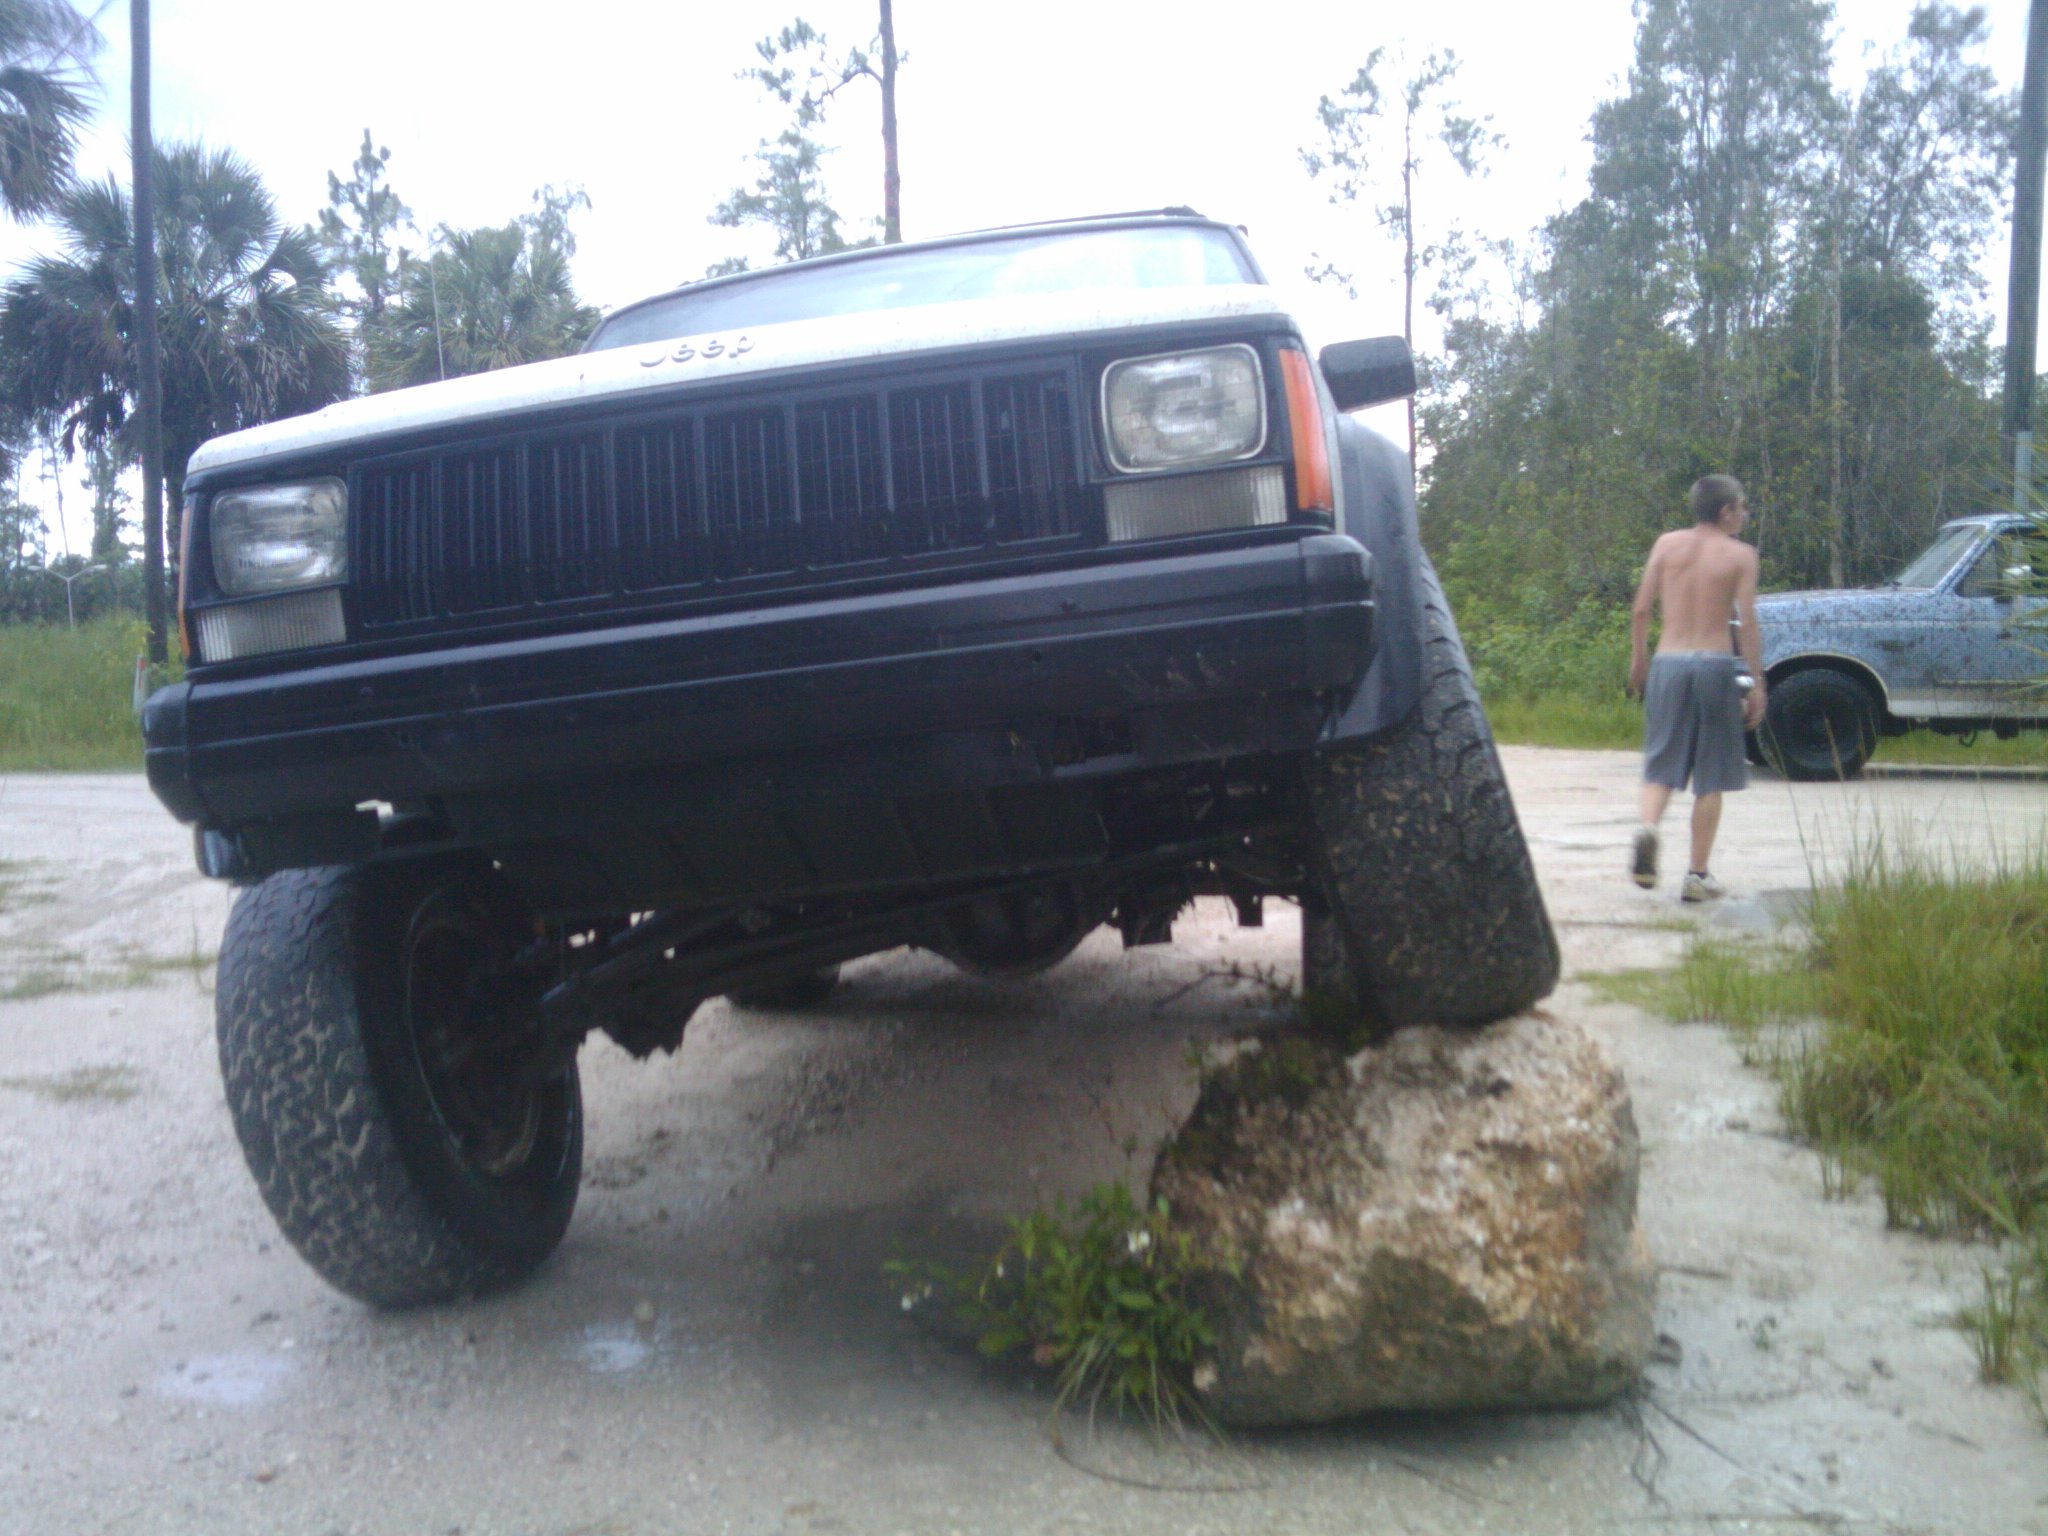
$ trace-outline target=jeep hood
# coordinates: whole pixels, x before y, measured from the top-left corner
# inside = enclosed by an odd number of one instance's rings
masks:
[[[212,439],[192,455],[188,475],[249,468],[289,456],[444,426],[462,426],[547,408],[662,394],[684,386],[747,380],[809,368],[910,357],[987,344],[1072,337],[1175,322],[1285,317],[1290,313],[1272,288],[1250,285],[1094,291],[984,299],[837,316],[704,335],[583,354],[339,402],[314,412]]]

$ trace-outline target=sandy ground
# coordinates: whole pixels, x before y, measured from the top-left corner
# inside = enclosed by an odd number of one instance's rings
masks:
[[[1568,980],[1552,1005],[1594,1029],[1627,1069],[1645,1142],[1642,1216],[1663,1268],[1658,1324],[1674,1343],[1635,1400],[1601,1412],[1373,1420],[1183,1451],[1072,1424],[1056,1451],[1043,1388],[944,1344],[907,1317],[880,1272],[888,1256],[960,1252],[1031,1201],[1147,1171],[1148,1149],[1191,1101],[1186,1044],[1238,1028],[1270,1004],[1220,971],[1232,959],[1293,976],[1298,935],[1291,908],[1241,932],[1219,906],[1182,919],[1174,948],[1122,953],[1104,932],[1049,977],[992,987],[911,952],[864,961],[828,1011],[802,1019],[705,1008],[676,1058],[638,1067],[604,1043],[583,1056],[591,1128],[583,1200],[561,1254],[518,1293],[463,1307],[380,1316],[328,1292],[274,1233],[234,1145],[216,1076],[209,968],[229,896],[193,875],[187,841],[133,777],[0,777],[0,1290],[0,1532],[512,1533],[1132,1531],[1563,1532],[1785,1530],[2048,1533],[2048,1440],[2018,1393],[1979,1386],[1967,1342],[1946,1321],[1976,1290],[1985,1252],[1885,1230],[1874,1198],[1827,1199],[1816,1158],[1781,1135],[1772,1089],[1720,1030],[1658,1023]],[[1719,864],[1737,893],[1708,922],[1766,929],[1810,876],[1881,834],[1971,859],[2048,836],[2048,789],[2037,783],[1934,779],[1818,789],[1767,782],[1731,803]],[[1690,914],[1620,879],[1636,765],[1628,755],[1517,749],[1507,763],[1573,974],[1670,960]]]

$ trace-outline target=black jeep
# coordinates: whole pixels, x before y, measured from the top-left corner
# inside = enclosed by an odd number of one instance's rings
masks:
[[[354,401],[208,443],[191,461],[182,621],[190,672],[146,705],[147,771],[164,804],[195,828],[201,868],[242,885],[221,950],[217,1017],[229,1104],[250,1165],[285,1234],[330,1283],[378,1304],[423,1302],[514,1280],[551,1252],[569,1221],[581,1167],[580,1042],[599,1029],[636,1054],[675,1048],[695,1007],[721,994],[746,1007],[816,1004],[851,958],[914,943],[987,975],[1049,967],[1105,922],[1132,945],[1169,942],[1174,917],[1195,895],[1223,895],[1254,925],[1267,895],[1302,903],[1308,986],[1345,995],[1373,1021],[1479,1024],[1532,1004],[1555,984],[1558,952],[1450,614],[1417,540],[1407,457],[1341,413],[1413,392],[1413,364],[1398,338],[1311,351],[1234,229],[1175,209],[864,250],[690,285],[611,314],[581,356]]]

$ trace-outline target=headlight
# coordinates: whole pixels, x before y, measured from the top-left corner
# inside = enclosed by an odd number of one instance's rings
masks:
[[[224,594],[246,596],[337,583],[347,576],[347,494],[342,480],[326,479],[229,491],[213,498],[210,525],[214,572]]]
[[[1115,468],[1128,473],[1193,467],[1251,457],[1263,448],[1266,436],[1265,392],[1259,358],[1251,346],[1237,345],[1120,361],[1107,368],[1103,381],[1103,407],[1109,455]]]

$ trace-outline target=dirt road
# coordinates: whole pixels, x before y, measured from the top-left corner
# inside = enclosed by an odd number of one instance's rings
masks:
[[[1628,1071],[1646,1149],[1642,1213],[1663,1270],[1659,1325],[1675,1344],[1637,1402],[1598,1413],[1378,1420],[1171,1455],[1128,1433],[1068,1431],[1069,1460],[1054,1450],[1043,1390],[938,1342],[906,1315],[880,1274],[888,1256],[966,1251],[1008,1213],[1109,1176],[1144,1181],[1149,1147],[1191,1100],[1186,1043],[1237,1029],[1271,1004],[1218,969],[1231,958],[1293,975],[1298,929],[1288,908],[1241,932],[1219,905],[1182,920],[1174,949],[1124,953],[1102,932],[1050,977],[996,987],[909,952],[863,962],[827,1012],[803,1019],[704,1009],[677,1058],[637,1067],[606,1044],[584,1054],[590,1132],[585,1193],[562,1253],[518,1293],[459,1308],[380,1316],[329,1293],[279,1240],[244,1171],[220,1096],[208,988],[227,895],[192,875],[188,844],[135,777],[0,777],[0,1532],[483,1533],[1221,1531],[1571,1532],[1781,1530],[2048,1533],[2048,1440],[2017,1393],[1983,1388],[1949,1315],[1975,1293],[1984,1252],[1885,1231],[1874,1199],[1826,1200],[1815,1157],[1781,1137],[1772,1089],[1718,1029],[1658,1024],[1569,980],[1552,1004],[1596,1030]],[[1766,928],[1808,876],[1882,830],[1967,858],[2048,835],[2048,788],[1936,779],[1827,789],[1767,783],[1730,803],[1721,872],[1739,892],[1711,921]],[[1683,941],[1687,912],[1620,879],[1636,763],[1626,754],[1509,751],[1508,768],[1573,973],[1668,961]]]

